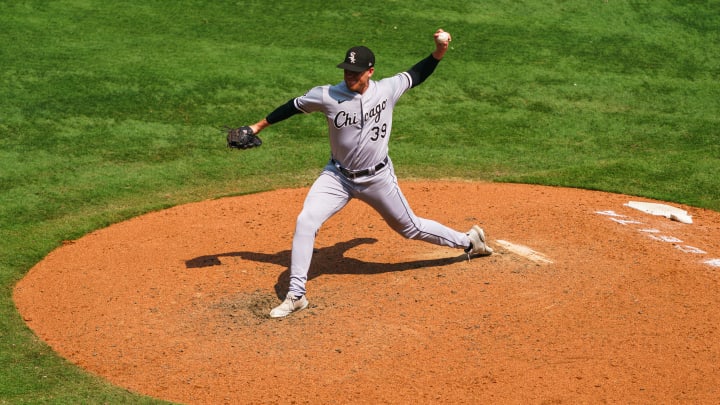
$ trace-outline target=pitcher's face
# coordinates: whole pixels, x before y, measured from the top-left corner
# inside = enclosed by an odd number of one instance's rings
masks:
[[[369,82],[371,77],[374,72],[374,68],[370,68],[362,72],[355,72],[348,70],[344,69],[344,80],[347,86],[351,91],[356,92],[361,94],[365,92],[369,86]]]

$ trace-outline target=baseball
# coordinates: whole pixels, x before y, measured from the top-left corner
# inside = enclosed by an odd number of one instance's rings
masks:
[[[445,43],[449,41],[450,37],[448,33],[447,32],[443,32],[437,35],[437,41],[441,43]]]

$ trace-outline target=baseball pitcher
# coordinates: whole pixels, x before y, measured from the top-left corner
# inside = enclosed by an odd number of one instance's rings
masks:
[[[432,220],[421,218],[415,215],[399,187],[392,161],[388,155],[388,144],[392,130],[393,111],[397,101],[408,90],[423,83],[433,72],[447,51],[451,35],[439,28],[434,34],[435,51],[408,70],[378,81],[371,79],[375,72],[375,56],[371,50],[363,46],[352,47],[346,52],[344,61],[337,66],[344,71],[344,80],[338,84],[318,86],[280,106],[258,122],[234,131],[243,138],[239,141],[228,133],[228,146],[244,148],[260,146],[258,134],[267,127],[301,113],[322,113],[327,119],[331,157],[310,189],[297,220],[292,246],[289,290],[284,301],[269,313],[272,318],[282,318],[307,307],[306,285],[316,234],[324,222],[344,207],[353,198],[360,199],[375,209],[393,230],[407,238],[462,249],[470,256],[484,256],[492,254],[492,250],[486,243],[484,231],[476,224],[467,232],[459,232]]]

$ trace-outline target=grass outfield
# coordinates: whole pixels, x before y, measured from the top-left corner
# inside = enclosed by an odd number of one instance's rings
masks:
[[[432,51],[432,33],[440,26],[454,35],[451,48],[433,77],[403,97],[396,110],[391,152],[401,178],[459,178],[482,181],[538,183],[618,192],[720,210],[720,1],[503,1],[487,2],[419,1],[414,2],[376,1],[339,5],[322,1],[180,1],[106,2],[87,0],[57,1],[0,1],[0,287],[0,403],[154,403],[85,373],[58,357],[29,331],[12,304],[12,287],[31,267],[64,241],[145,212],[197,200],[310,184],[329,155],[323,116],[296,116],[263,132],[264,147],[248,151],[227,151],[220,127],[253,123],[279,105],[315,85],[340,82],[342,73],[335,67],[348,47],[362,43],[375,51],[378,63],[375,79],[406,69]]]

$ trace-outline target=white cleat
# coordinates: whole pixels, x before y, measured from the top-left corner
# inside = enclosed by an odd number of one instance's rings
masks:
[[[309,303],[305,296],[305,295],[296,298],[293,294],[289,293],[288,294],[284,301],[278,306],[273,309],[270,313],[270,318],[282,318],[287,316],[294,312],[299,311],[306,308]]]
[[[486,256],[491,255],[493,251],[486,243],[485,235],[483,229],[478,226],[479,225],[475,225],[466,233],[470,239],[472,245],[465,250],[468,255],[468,259],[472,256]]]

